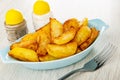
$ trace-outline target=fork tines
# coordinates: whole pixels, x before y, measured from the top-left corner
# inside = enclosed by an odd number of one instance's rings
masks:
[[[99,66],[103,64],[105,64],[103,63],[107,61],[105,60],[108,60],[113,54],[112,53],[118,48],[111,43],[109,42],[107,43],[106,43],[101,52],[94,58],[96,62],[97,62]]]

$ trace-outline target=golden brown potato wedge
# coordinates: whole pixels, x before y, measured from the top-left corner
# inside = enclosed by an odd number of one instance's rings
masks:
[[[39,56],[39,59],[41,62],[46,61],[56,60],[57,58],[54,57],[48,54],[44,56]]]
[[[50,18],[50,23],[51,27],[50,25],[51,29],[51,34],[52,40],[56,37],[60,36],[63,32],[63,27],[61,23],[57,20],[54,18]]]
[[[12,49],[16,47],[19,47],[24,48],[31,49],[35,51],[37,50],[38,46],[37,42],[35,41],[37,40],[27,40],[29,41],[24,41],[13,43],[10,47],[10,49]]]
[[[53,43],[58,44],[65,44],[72,40],[75,36],[76,32],[75,28],[72,28],[72,27],[67,31],[65,32],[61,35],[60,36],[53,39]]]
[[[91,31],[89,27],[87,26],[82,26],[77,32],[75,37],[74,40],[75,41],[77,42],[78,46],[80,45],[90,37],[91,33]]]
[[[31,49],[35,51],[37,50],[38,46],[37,42],[34,40],[28,40],[30,41],[26,41],[20,42],[19,46],[20,44],[20,47],[24,48]]]
[[[49,36],[50,34],[50,21],[49,23],[42,27],[36,31],[38,35],[41,33],[38,33],[42,31],[41,30],[48,34]]]
[[[88,18],[84,18],[82,22],[81,23],[82,26],[88,26]]]
[[[39,34],[37,38],[37,42],[40,43],[37,45],[39,45],[37,50],[37,54],[40,56],[46,55],[47,51],[46,49],[46,45],[50,43],[51,42],[50,37],[50,35],[44,31],[42,29],[41,31],[40,29]]]
[[[77,43],[75,42],[71,42],[63,45],[49,44],[48,44],[46,48],[49,55],[50,55],[57,58],[62,58],[70,56],[74,54],[75,54],[75,53],[77,49]]]
[[[34,33],[30,33],[25,35],[21,40],[22,41],[35,40],[36,40],[37,34],[35,31]]]
[[[75,18],[70,18],[72,19],[67,19],[69,20],[65,21],[63,25],[64,31],[68,31],[71,27],[73,27],[77,30],[76,31],[80,28],[80,22]]]
[[[17,47],[13,48],[12,50],[10,50],[8,54],[12,57],[16,59],[18,59],[24,61],[38,62],[39,60],[36,52],[30,49],[22,48]]]
[[[96,28],[91,28],[91,36],[84,42],[80,45],[80,48],[83,50],[85,50],[88,46],[92,44],[97,37],[99,33],[98,29],[97,31]]]
[[[10,50],[11,50],[16,47],[21,47],[20,44],[20,42],[16,42],[14,43],[10,46]]]

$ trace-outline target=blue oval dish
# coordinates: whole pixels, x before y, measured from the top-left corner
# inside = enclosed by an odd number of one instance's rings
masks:
[[[105,24],[102,20],[98,19],[91,19],[93,20],[89,20],[89,27],[94,27],[100,31],[100,33],[97,38],[94,42],[95,43],[91,43],[93,44],[88,47],[88,48],[81,52],[69,57],[57,60],[42,62],[26,62],[17,60],[12,58],[8,56],[8,52],[10,49],[9,50],[10,46],[9,46],[2,50],[0,50],[0,56],[4,64],[5,63],[14,63],[21,64],[26,67],[32,69],[38,70],[47,69],[54,69],[64,67],[70,65],[79,61],[86,57],[92,49],[95,44],[97,44],[98,39],[99,39],[105,30],[105,28],[106,30],[109,26]]]

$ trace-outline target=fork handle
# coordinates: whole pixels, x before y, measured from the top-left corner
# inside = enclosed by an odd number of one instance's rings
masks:
[[[73,74],[77,72],[83,72],[87,71],[83,68],[79,68],[81,69],[76,69],[66,74],[57,80],[64,80],[69,77]]]

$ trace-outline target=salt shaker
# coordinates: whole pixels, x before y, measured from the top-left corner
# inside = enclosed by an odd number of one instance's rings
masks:
[[[37,30],[42,27],[48,23],[49,23],[51,17],[53,17],[53,14],[51,10],[50,12],[50,7],[48,3],[48,2],[42,0],[38,0],[34,3],[33,7],[33,11],[32,16],[33,21],[34,29]]]

